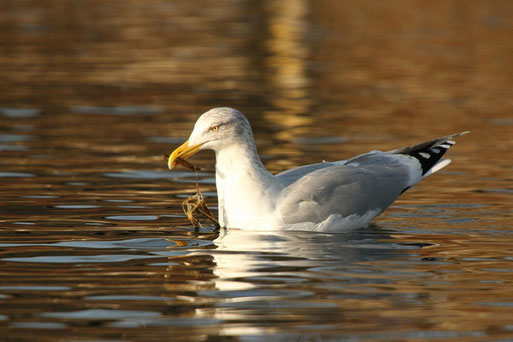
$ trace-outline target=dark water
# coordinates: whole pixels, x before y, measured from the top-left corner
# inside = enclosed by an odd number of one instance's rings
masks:
[[[224,340],[477,341],[508,341],[513,339],[513,196],[511,151],[513,147],[513,4],[509,1],[337,1],[91,1],[0,1],[0,341],[139,341]],[[163,157],[187,137],[197,116],[212,107],[228,105],[240,109],[250,118],[264,163],[273,172],[312,162],[343,159],[377,148],[386,150],[469,129],[450,152],[453,164],[409,191],[370,226],[341,234],[216,231],[211,225],[196,231],[182,214],[181,201],[195,191],[195,175],[183,168],[168,172]],[[216,204],[212,153],[198,154],[193,161],[206,170],[197,176],[211,206]]]

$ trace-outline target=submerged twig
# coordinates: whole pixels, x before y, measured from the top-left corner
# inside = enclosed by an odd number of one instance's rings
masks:
[[[204,198],[198,187],[197,193],[193,196],[186,198],[182,203],[182,207],[190,222],[197,228],[202,227],[201,223],[199,219],[201,215],[202,216],[212,221],[217,228],[219,228],[219,224],[217,220],[208,207]]]
[[[177,164],[181,164],[195,172],[196,182],[196,194],[192,196],[186,198],[182,203],[182,208],[188,219],[197,229],[202,227],[200,220],[201,215],[202,216],[212,221],[216,227],[216,229],[220,227],[219,223],[215,216],[211,212],[207,205],[203,195],[200,190],[199,187],[197,172],[202,170],[191,163],[181,158],[177,158],[176,161]],[[165,155],[166,160],[168,160],[169,156]]]

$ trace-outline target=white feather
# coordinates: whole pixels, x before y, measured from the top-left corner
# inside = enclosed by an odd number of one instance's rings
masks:
[[[437,163],[428,171],[423,175],[423,179],[424,178],[436,172],[450,164],[453,161],[450,159],[442,159]]]

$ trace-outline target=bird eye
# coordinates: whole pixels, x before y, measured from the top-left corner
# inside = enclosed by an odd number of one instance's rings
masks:
[[[218,131],[220,127],[219,126],[218,124],[215,124],[211,126],[210,129],[210,130],[214,132]]]

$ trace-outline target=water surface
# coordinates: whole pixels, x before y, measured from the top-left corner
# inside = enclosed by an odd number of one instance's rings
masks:
[[[6,341],[124,341],[201,340],[502,341],[513,340],[513,242],[512,219],[513,77],[511,33],[513,29],[513,6],[507,1],[390,2],[379,4],[374,1],[210,1],[190,2],[146,1],[73,2],[32,1],[0,3],[0,279],[0,333]],[[409,191],[370,226],[342,233],[216,231],[211,225],[195,230],[182,212],[181,201],[195,191],[196,176],[211,208],[216,208],[213,153],[204,152],[193,159],[204,170],[197,175],[185,169],[167,170],[163,156],[187,138],[198,115],[216,105],[237,107],[250,118],[263,162],[273,172],[318,161],[343,159],[375,149],[389,150],[438,136],[469,130],[449,153],[454,163]]]

